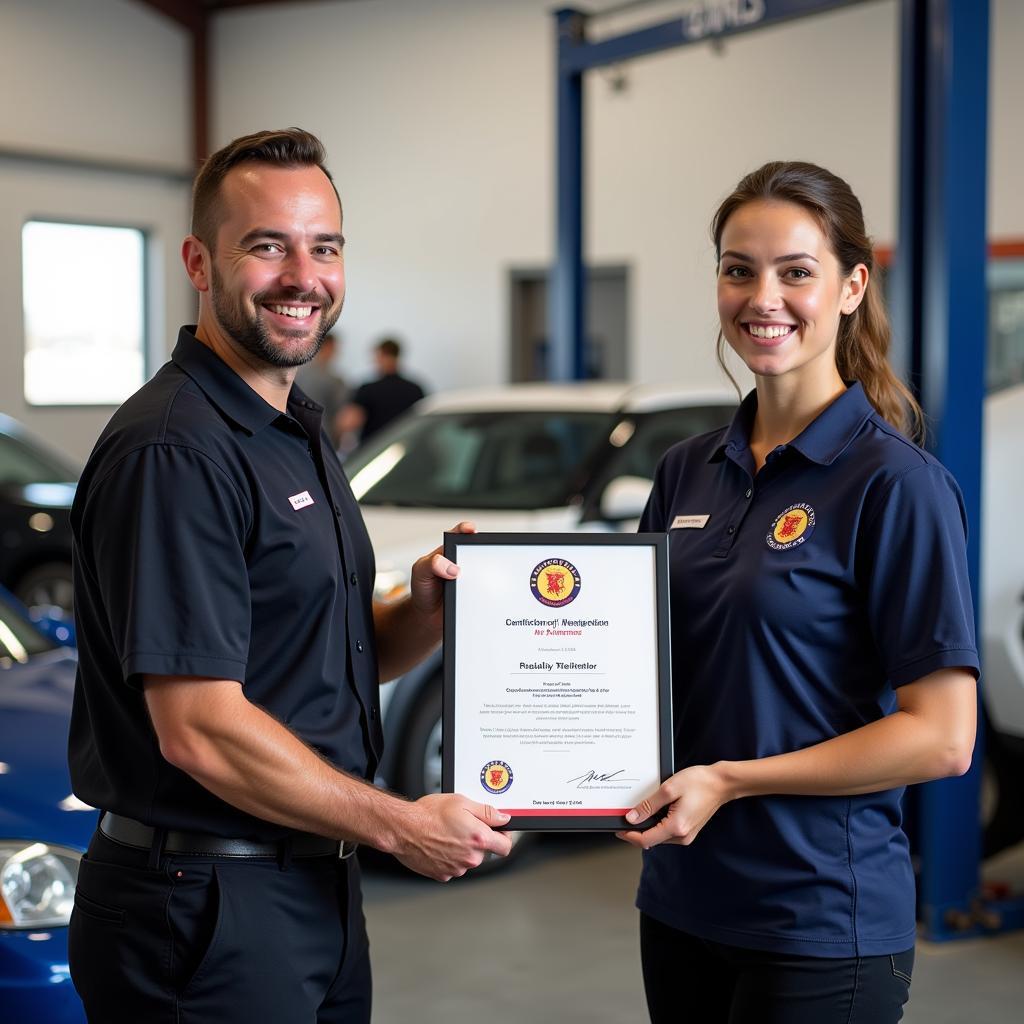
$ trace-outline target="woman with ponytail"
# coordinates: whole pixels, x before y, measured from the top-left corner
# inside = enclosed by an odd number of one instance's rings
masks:
[[[638,899],[645,987],[652,1021],[721,1024],[886,1024],[900,1020],[910,987],[915,929],[914,880],[899,807],[903,786],[967,771],[974,745],[978,662],[966,560],[966,525],[960,491],[950,474],[919,446],[922,413],[887,361],[890,330],[878,289],[860,204],[845,181],[813,164],[774,161],[747,175],[720,206],[711,224],[718,268],[719,360],[727,343],[753,374],[756,384],[728,428],[677,444],[663,458],[640,529],[670,532],[676,773],[626,817],[635,824],[663,814],[654,827],[620,836],[646,851]]]

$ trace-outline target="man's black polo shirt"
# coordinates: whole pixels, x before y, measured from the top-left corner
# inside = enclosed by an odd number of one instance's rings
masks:
[[[381,749],[377,662],[372,620],[373,553],[355,499],[321,429],[321,408],[293,388],[285,416],[265,402],[187,328],[182,328],[171,361],[118,410],[99,439],[81,479],[72,513],[75,548],[76,614],[80,660],[68,753],[75,793],[89,804],[161,826],[269,841],[288,831],[246,814],[220,800],[161,756],[142,693],[142,674],[198,676],[239,680],[248,699],[273,715],[336,766],[358,776],[371,777]]]

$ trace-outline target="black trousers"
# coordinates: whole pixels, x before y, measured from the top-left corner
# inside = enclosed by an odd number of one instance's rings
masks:
[[[69,960],[72,979],[93,1024],[369,1024],[372,980],[356,858],[295,858],[285,865],[271,859],[235,859],[165,854],[155,869],[148,866],[149,852],[119,845],[97,831],[81,864],[69,934]]]
[[[746,949],[699,939],[641,913],[640,931],[644,984],[652,1024],[893,1024],[901,1020],[909,992],[914,956],[913,948],[897,954],[839,959],[799,956]]]

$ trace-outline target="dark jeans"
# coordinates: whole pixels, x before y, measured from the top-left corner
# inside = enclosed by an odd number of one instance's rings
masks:
[[[370,1020],[371,984],[368,947],[355,858],[296,858],[281,866],[276,860],[164,855],[156,869],[148,867],[148,852],[125,847],[96,832],[81,866],[69,934],[69,959],[72,978],[93,1024],[366,1024]]]
[[[652,1024],[876,1024],[893,1024],[901,1019],[909,993],[914,956],[913,948],[897,954],[837,959],[791,955],[747,949],[699,939],[641,913],[641,950],[645,991]]]

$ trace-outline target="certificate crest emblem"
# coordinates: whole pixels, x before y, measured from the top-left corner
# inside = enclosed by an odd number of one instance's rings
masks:
[[[508,791],[513,781],[513,774],[509,765],[502,761],[496,760],[487,763],[481,770],[480,779],[483,788],[492,795],[498,795]]]
[[[797,503],[788,507],[776,517],[765,539],[769,547],[775,550],[786,550],[803,544],[813,532],[816,522],[815,510],[807,503]]]
[[[532,593],[539,602],[550,607],[561,607],[573,601],[578,595],[581,584],[579,572],[571,563],[563,559],[551,558],[541,562],[531,571],[530,584]]]

